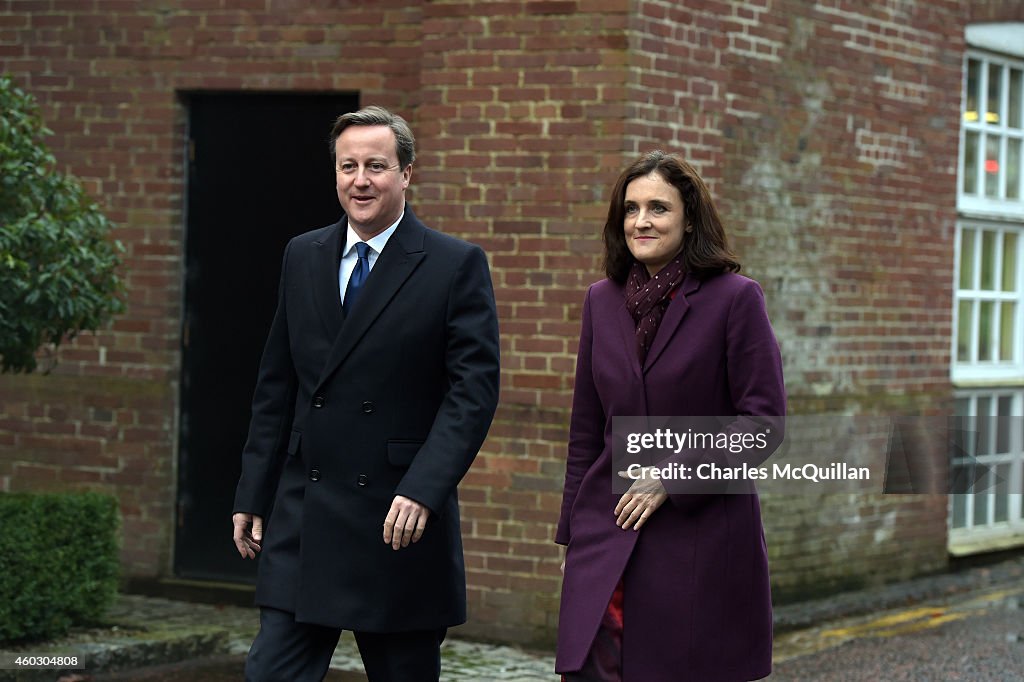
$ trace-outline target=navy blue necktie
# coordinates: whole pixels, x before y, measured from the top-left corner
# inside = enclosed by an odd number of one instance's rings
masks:
[[[347,314],[351,314],[356,301],[370,270],[368,259],[369,245],[363,242],[359,242],[355,244],[357,251],[357,262],[352,272],[347,285],[344,303],[344,307]]]

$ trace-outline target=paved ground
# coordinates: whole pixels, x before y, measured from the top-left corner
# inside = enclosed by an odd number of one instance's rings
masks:
[[[117,673],[92,675],[83,680],[65,680],[65,682],[238,682],[243,679],[245,658],[240,655],[225,655],[205,658],[184,663],[159,665]],[[330,670],[323,682],[367,682],[366,676],[361,672],[353,672]]]
[[[121,682],[125,680],[211,682],[241,679],[241,662],[258,628],[258,611],[253,608],[205,605],[134,595],[120,595],[108,618],[117,627],[77,631],[64,640],[24,650],[23,654],[74,656],[89,662],[85,670],[0,671],[0,682],[51,682],[63,678],[64,682]],[[515,648],[464,641],[449,637],[442,646],[444,680],[452,682],[532,682],[555,679],[553,656],[526,652]],[[333,673],[328,682],[353,682],[366,679],[352,633],[344,633],[331,663]],[[201,677],[193,665],[164,665],[175,661],[196,661],[203,659]]]
[[[459,640],[449,637],[442,646],[443,667],[445,671],[445,679],[454,682],[480,682],[484,680],[519,682],[529,682],[553,678],[554,661],[552,656],[531,654],[512,647],[489,645]],[[137,622],[141,625],[154,621],[166,624],[200,622],[225,627],[229,633],[227,654],[245,655],[258,628],[258,612],[251,608],[202,606],[173,601],[123,595],[113,617],[122,622]],[[332,659],[331,668],[337,671],[362,672],[362,665],[355,642],[350,632],[345,632]]]
[[[892,635],[908,634],[903,628],[924,630],[949,623],[946,634],[955,626],[964,628],[947,647],[949,653],[960,647],[1005,645],[1006,655],[999,660],[1015,661],[1024,654],[1024,555],[995,565],[917,579],[880,588],[842,594],[776,608],[775,680],[890,680],[895,672],[926,665],[930,639],[886,647]],[[254,608],[209,605],[122,594],[108,619],[117,626],[77,631],[64,640],[26,649],[20,653],[74,655],[87,664],[84,670],[0,670],[0,682],[124,682],[217,682],[240,679],[241,663],[258,625],[258,613]],[[465,641],[450,636],[442,649],[445,682],[556,682],[552,655]],[[999,662],[980,663],[995,677],[974,676],[969,668],[982,659],[959,657],[947,657],[930,674],[901,676],[897,679],[1024,679],[999,668]],[[327,682],[356,682],[364,679],[354,642],[349,634],[340,641]],[[971,641],[971,623],[989,623],[976,629],[990,634]],[[992,617],[989,622],[975,618],[985,612]],[[13,653],[0,651],[0,663]]]
[[[906,608],[850,618],[783,635],[776,643],[771,682],[814,682],[820,680],[831,682],[930,682],[946,680],[968,680],[972,682],[1018,682],[1024,678],[1024,580],[986,590],[932,600]]]

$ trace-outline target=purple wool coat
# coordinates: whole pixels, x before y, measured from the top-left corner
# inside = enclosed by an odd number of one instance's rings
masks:
[[[642,369],[636,353],[634,321],[624,306],[624,287],[607,279],[590,286],[584,304],[568,450],[566,480],[556,542],[567,545],[559,621],[556,670],[563,673],[581,669],[619,578],[624,582],[623,682],[734,681],[760,679],[771,672],[772,618],[767,554],[757,494],[672,494],[639,531],[618,529],[613,511],[620,496],[612,492],[612,416],[785,416],[786,403],[780,352],[766,312],[763,294],[757,282],[735,274],[723,274],[701,281],[688,275],[669,305]]]

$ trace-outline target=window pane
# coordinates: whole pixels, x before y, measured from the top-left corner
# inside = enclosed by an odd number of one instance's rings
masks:
[[[952,495],[952,528],[964,528],[967,524],[967,507],[968,495]],[[962,472],[957,471],[956,475],[962,475]]]
[[[973,513],[973,526],[985,525],[988,523],[988,512],[990,500],[990,495],[986,494],[975,494],[973,497],[974,508]],[[975,490],[983,490],[988,484],[987,478],[981,478],[975,485]]]
[[[980,301],[978,336],[978,360],[984,362],[993,360],[992,353],[992,348],[995,305],[994,301]],[[979,399],[979,411],[981,408],[981,399]],[[979,412],[979,414],[988,414],[988,412]]]
[[[992,454],[992,429],[993,423],[992,416],[992,399],[988,396],[979,396],[977,400],[977,417],[976,426],[978,433],[977,451],[973,454],[980,457],[981,456]]]
[[[1008,520],[1008,491],[1009,487],[1008,482],[1008,477],[1010,473],[1010,466],[1007,464],[1002,464],[995,468],[996,481],[995,482],[995,494],[993,495],[994,507],[994,522],[1004,522]]]
[[[981,277],[981,289],[989,291],[995,290],[996,274],[996,255],[997,233],[990,230],[986,230],[982,232]]]
[[[972,339],[972,327],[974,306],[972,301],[963,300],[959,301],[958,314],[957,349],[957,360],[961,362],[970,362],[973,360],[971,351]]]
[[[998,198],[1000,161],[999,156],[1000,139],[997,135],[986,135],[985,150],[984,174],[985,176],[985,195],[988,197]]]
[[[1013,128],[1021,128],[1022,126],[1022,91],[1022,77],[1024,74],[1021,69],[1011,69],[1009,80],[1009,97],[1007,125]]]
[[[1012,401],[1011,396],[1000,396],[998,399],[998,415],[995,419],[996,439],[996,453],[1005,454],[1009,452],[1011,446],[1010,442],[1011,434],[1012,418],[1008,416]]]
[[[954,400],[953,414],[957,416],[966,416],[970,414],[970,398],[960,397]]]
[[[1006,522],[1008,519],[1008,496],[1005,494],[999,494],[995,496],[995,515],[994,522]]]
[[[988,86],[985,122],[989,124],[998,124],[1000,121],[1000,94],[1002,86],[1002,74],[1003,66],[990,63],[988,70]]]
[[[1015,302],[1004,302],[1001,304],[1000,329],[1000,360],[1006,362],[1010,362],[1014,360],[1015,340]]]
[[[950,482],[950,490],[952,494],[959,495],[968,495],[976,490],[974,478],[981,470],[980,466],[973,462],[954,466],[951,469],[953,477]],[[966,504],[969,509],[973,506],[969,499]]]
[[[1021,153],[1021,139],[1007,138],[1007,155],[1005,171],[1005,178],[1006,186],[1005,195],[1007,199],[1020,199]]]
[[[979,95],[981,62],[976,59],[968,59],[964,121],[975,123],[979,121],[979,105],[980,99]]]
[[[973,229],[962,229],[961,240],[960,279],[959,287],[963,290],[970,290],[976,288],[975,279],[975,249],[976,231]]]
[[[1008,232],[1004,234],[1003,249],[1002,274],[1002,290],[1008,292],[1016,291],[1017,270],[1017,234]]]
[[[978,193],[978,184],[977,180],[978,170],[979,138],[979,133],[972,131],[965,131],[964,165],[963,174],[963,192],[966,194],[974,194]]]
[[[977,418],[973,416],[961,416],[953,420],[953,456],[957,463],[973,460],[977,453]],[[966,415],[969,408],[965,408],[961,414]],[[969,405],[969,398],[963,401]]]

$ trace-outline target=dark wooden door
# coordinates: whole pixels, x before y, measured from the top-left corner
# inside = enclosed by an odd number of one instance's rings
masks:
[[[283,249],[291,236],[335,222],[340,215],[328,145],[330,129],[336,116],[359,107],[357,94],[306,95],[302,94],[194,94],[188,95],[189,129],[186,242],[175,563],[176,574],[186,578],[240,581],[252,581],[256,563],[240,559],[230,539],[233,495],[240,470],[240,454],[247,435],[251,401],[261,353],[274,312]]]

